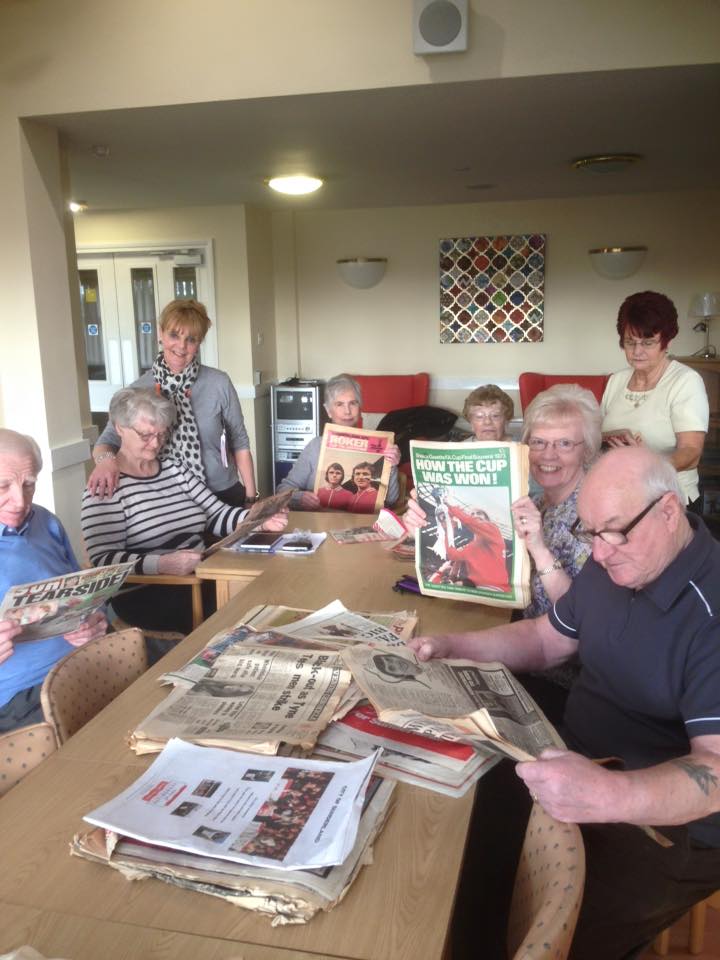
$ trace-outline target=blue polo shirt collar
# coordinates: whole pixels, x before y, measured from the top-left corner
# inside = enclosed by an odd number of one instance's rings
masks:
[[[658,609],[667,612],[696,576],[707,561],[714,545],[714,541],[707,527],[701,519],[694,514],[688,512],[687,517],[695,535],[690,542],[660,575],[657,579],[641,590],[651,600]]]
[[[11,527],[5,524],[0,523],[0,536],[21,536],[25,534],[29,527],[35,512],[32,508],[29,513],[19,528]]]

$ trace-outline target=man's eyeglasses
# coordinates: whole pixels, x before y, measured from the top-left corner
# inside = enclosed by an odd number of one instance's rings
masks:
[[[606,543],[613,546],[621,546],[628,542],[628,534],[650,511],[662,498],[666,494],[662,494],[647,506],[623,528],[619,530],[602,530],[598,531],[586,530],[582,528],[580,518],[575,521],[571,528],[571,534],[582,543],[592,544],[594,537],[599,537]]]
[[[548,446],[560,452],[569,452],[575,447],[584,443],[584,440],[576,441],[572,441],[566,438],[551,441],[536,437],[530,437],[527,442],[531,451],[544,451]]]
[[[145,444],[149,444],[154,440],[158,441],[159,445],[163,445],[167,439],[168,431],[163,431],[143,433],[131,426],[130,429],[133,430],[141,441]]]
[[[655,337],[651,338],[635,339],[627,338],[623,338],[622,344],[624,349],[632,350],[637,347],[640,347],[644,349],[650,349],[656,346],[660,343],[660,337]]]
[[[503,413],[481,411],[477,411],[470,414],[470,421],[491,422],[495,423],[500,422],[506,419]]]

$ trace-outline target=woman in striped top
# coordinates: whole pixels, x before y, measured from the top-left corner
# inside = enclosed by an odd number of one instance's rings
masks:
[[[138,573],[186,575],[192,573],[201,559],[206,534],[220,538],[231,532],[248,511],[222,503],[185,465],[173,460],[158,460],[158,454],[176,417],[174,403],[151,390],[134,387],[124,389],[115,394],[110,405],[110,417],[121,440],[118,453],[119,481],[113,494],[103,500],[84,491],[82,507],[82,527],[89,558],[96,565],[133,561]],[[113,606],[120,617],[130,623],[148,629],[191,630],[190,592],[182,588],[148,586],[123,593],[113,601]],[[287,523],[287,513],[280,513],[264,522],[262,529],[281,530]]]

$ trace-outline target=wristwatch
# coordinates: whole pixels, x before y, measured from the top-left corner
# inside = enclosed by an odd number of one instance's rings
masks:
[[[542,577],[562,568],[562,564],[559,559],[556,558],[551,565],[541,570],[536,570],[538,576]]]

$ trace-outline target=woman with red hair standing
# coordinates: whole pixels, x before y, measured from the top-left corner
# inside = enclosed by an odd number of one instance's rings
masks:
[[[610,377],[601,402],[603,440],[608,446],[643,445],[668,458],[677,471],[689,508],[698,509],[699,494],[697,465],[701,457],[708,425],[708,399],[702,378],[697,372],[668,356],[668,345],[678,332],[677,311],[672,301],[661,293],[647,291],[630,295],[621,305],[617,321],[619,339],[629,366]]]

